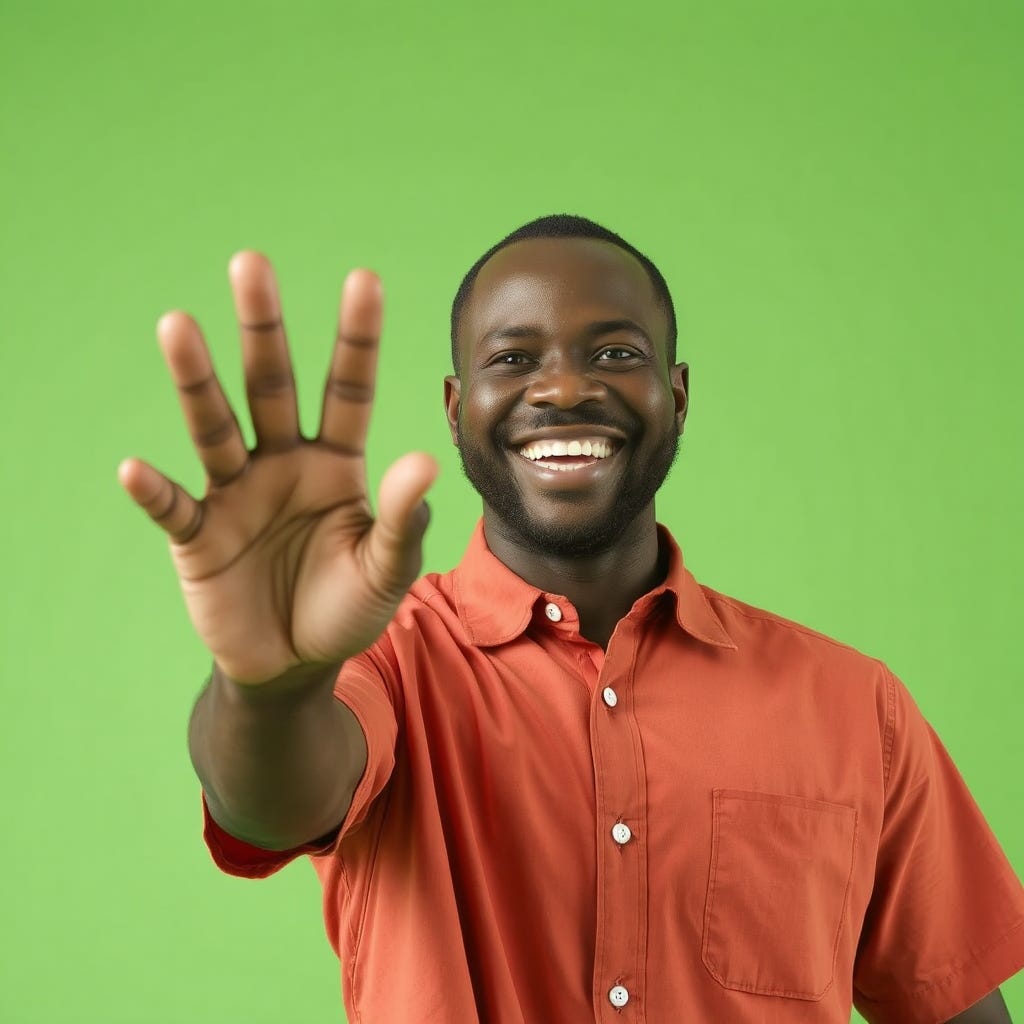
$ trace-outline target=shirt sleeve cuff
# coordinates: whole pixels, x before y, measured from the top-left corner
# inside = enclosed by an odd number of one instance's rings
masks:
[[[204,792],[202,794],[202,805],[204,825],[203,837],[212,858],[217,867],[226,873],[237,877],[252,878],[265,878],[275,873],[301,855],[319,853],[333,845],[335,836],[326,837],[319,842],[309,843],[285,851],[273,851],[252,845],[226,832],[211,816]]]
[[[990,946],[962,962],[952,973],[925,987],[914,990],[904,997],[892,1000],[857,1003],[857,1009],[873,1024],[905,1024],[918,1021],[925,1024],[952,1019],[994,991],[1024,967],[1024,917],[1009,932],[1005,933]]]

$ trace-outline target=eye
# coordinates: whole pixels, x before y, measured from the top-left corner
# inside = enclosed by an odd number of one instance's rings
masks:
[[[523,365],[530,360],[530,357],[524,353],[516,351],[509,351],[498,354],[487,363],[488,366],[507,366],[514,367]]]
[[[608,361],[619,362],[634,358],[640,358],[640,355],[633,349],[622,346],[609,346],[599,352],[596,358],[601,361]]]

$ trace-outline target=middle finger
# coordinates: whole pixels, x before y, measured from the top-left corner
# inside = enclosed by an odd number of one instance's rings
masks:
[[[246,388],[258,449],[279,450],[293,447],[299,440],[299,424],[294,376],[284,328],[276,279],[269,261],[259,252],[243,251],[232,257],[229,270],[242,337],[243,359]]]

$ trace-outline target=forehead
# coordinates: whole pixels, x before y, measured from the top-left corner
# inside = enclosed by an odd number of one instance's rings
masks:
[[[516,242],[499,251],[481,268],[462,313],[459,342],[463,352],[471,350],[488,331],[515,326],[534,326],[549,334],[581,330],[592,322],[626,318],[636,320],[652,338],[664,345],[667,328],[667,318],[646,269],[636,258],[613,243],[593,239],[567,238],[563,239],[532,239]]]

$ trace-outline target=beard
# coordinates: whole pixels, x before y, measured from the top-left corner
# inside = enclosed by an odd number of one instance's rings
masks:
[[[650,505],[668,474],[678,454],[679,435],[672,425],[646,461],[630,457],[619,485],[619,490],[602,515],[588,518],[585,522],[567,523],[539,516],[530,510],[504,460],[508,447],[496,442],[491,446],[484,445],[460,430],[458,447],[464,473],[484,502],[502,521],[522,546],[534,553],[550,557],[576,559],[593,557],[610,549],[626,535],[635,519]],[[562,498],[566,506],[570,506],[579,498],[567,491]],[[538,426],[553,426],[554,421]]]

